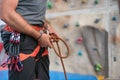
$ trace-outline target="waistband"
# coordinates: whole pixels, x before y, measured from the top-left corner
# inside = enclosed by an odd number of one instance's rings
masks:
[[[38,31],[40,30],[44,30],[44,26],[40,26],[42,27],[36,25],[32,25],[33,28]],[[11,26],[6,25],[3,29],[7,31],[12,32],[13,30],[9,27]]]
[[[32,26],[36,31],[44,30],[44,27]]]

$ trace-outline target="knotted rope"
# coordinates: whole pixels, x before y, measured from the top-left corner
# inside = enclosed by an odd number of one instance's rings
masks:
[[[60,59],[63,69],[65,78],[65,80],[68,80],[66,73],[66,71],[63,61],[63,59],[67,58],[70,54],[69,55],[70,51],[69,48],[66,42],[61,38],[57,36],[53,33],[50,34],[51,38],[51,43],[53,47],[53,49],[56,54]],[[68,53],[64,56],[63,57],[60,49],[59,43],[57,42],[62,41],[66,47],[68,52],[66,52]],[[53,43],[54,42],[55,42],[57,46],[58,52],[56,49]]]

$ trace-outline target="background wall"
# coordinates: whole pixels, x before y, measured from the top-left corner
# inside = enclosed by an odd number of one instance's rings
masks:
[[[61,37],[66,41],[69,46],[70,50],[70,56],[64,60],[65,67],[67,72],[70,73],[77,74],[90,75],[97,76],[99,80],[102,80],[99,78],[106,77],[112,79],[120,79],[120,71],[118,70],[120,65],[120,58],[119,60],[120,54],[119,47],[120,40],[119,35],[120,35],[118,7],[117,0],[48,0],[47,8],[46,17],[48,20],[53,26]],[[56,55],[53,50],[50,49],[50,61],[51,59],[50,70],[52,71],[63,72],[59,58]],[[65,54],[66,52],[65,46],[61,43],[60,43],[61,49]],[[0,25],[4,24],[4,23],[0,21]],[[2,62],[4,56],[2,57],[0,57]],[[90,27],[91,28],[86,28],[86,27]],[[2,56],[4,51],[2,53],[1,51]]]

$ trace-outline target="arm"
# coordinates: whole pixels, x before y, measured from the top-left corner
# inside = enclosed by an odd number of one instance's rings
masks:
[[[1,7],[0,11],[1,15],[1,19],[9,25],[10,25],[11,28],[21,33],[23,33],[31,36],[35,38],[36,40],[40,35],[40,33],[38,31],[34,30],[30,24],[28,24],[26,20],[24,20],[22,16],[15,11],[16,8],[18,3],[18,0],[1,0]],[[46,46],[51,47],[50,41],[49,40],[49,36],[45,34],[43,34],[41,38],[41,39],[38,40],[39,44],[43,47],[48,47]]]
[[[19,0],[2,0],[1,5],[1,19],[9,25],[10,25],[11,28],[19,32],[27,34],[34,37],[35,38],[37,38],[40,34],[40,33],[34,30],[21,16],[15,11],[18,1]]]

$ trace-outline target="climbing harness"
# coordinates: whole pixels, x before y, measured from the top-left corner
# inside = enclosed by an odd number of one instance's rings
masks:
[[[8,48],[5,48],[9,50],[6,50],[6,52],[8,55],[9,56],[6,62],[5,62],[0,66],[5,67],[6,65],[10,66],[9,67],[8,66],[9,70],[14,70],[21,71],[23,68],[23,64],[20,62],[26,59],[31,56],[31,57],[35,57],[39,51],[40,49],[40,48],[39,44],[31,54],[28,54],[20,53],[19,46],[20,48],[20,33],[19,33],[15,31],[11,31],[10,27],[8,26],[5,27],[8,32],[9,30],[9,33],[11,34],[7,35],[8,37],[7,41],[4,37],[7,37],[5,36],[1,36],[3,37],[3,41],[5,42],[9,42],[6,47]],[[65,80],[69,80],[67,78],[65,67],[63,61],[63,59],[67,58],[69,55],[70,51],[68,46],[64,40],[56,35],[54,34],[56,33],[52,33],[48,34],[51,36],[50,39],[51,43],[53,47],[53,49],[56,54],[60,59],[63,69],[65,78]],[[62,54],[59,46],[59,43],[57,42],[62,41],[66,47],[68,52],[67,53],[64,57]],[[38,31],[43,30],[45,29],[35,26],[33,26],[34,29]],[[43,52],[42,56],[48,55],[48,51],[47,49]],[[57,46],[57,51],[53,43],[55,42]],[[4,31],[1,33],[5,33],[5,31]],[[10,38],[9,36],[10,35]]]
[[[8,59],[0,66],[4,67],[8,65],[9,70],[13,70],[20,71],[23,69],[23,64],[20,62],[26,59],[31,56],[31,57],[35,57],[38,53],[40,49],[40,48],[39,44],[32,53],[28,54],[20,53],[20,33],[16,32],[18,31],[13,31],[8,25],[6,26],[5,27],[1,32],[2,35],[1,36],[3,40],[5,49],[8,56]],[[34,29],[38,31],[42,30],[44,29],[36,26],[33,26]],[[49,53],[47,52],[49,51],[45,50],[42,55],[43,56],[47,55]]]
[[[70,53],[69,48],[65,41],[61,38],[57,36],[53,33],[48,34],[51,36],[51,41],[53,48],[53,49],[56,54],[60,59],[63,69],[65,78],[65,80],[68,80],[65,68],[63,61],[63,59],[67,58],[70,54],[68,53]],[[61,41],[62,41],[66,47],[68,52],[67,53],[65,56],[63,56],[60,50],[60,48],[58,42]],[[56,49],[53,43],[55,42],[56,43],[58,51]]]
[[[37,45],[33,52],[29,54],[20,53],[19,56],[20,54],[20,60],[22,61],[26,59],[31,56],[32,57],[36,57],[36,56],[38,53],[40,49],[40,45]],[[44,27],[32,26],[35,30],[40,31],[44,30]],[[42,54],[41,56],[44,57],[42,56],[48,55],[48,50],[46,48],[45,50]]]

